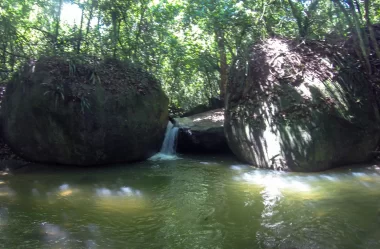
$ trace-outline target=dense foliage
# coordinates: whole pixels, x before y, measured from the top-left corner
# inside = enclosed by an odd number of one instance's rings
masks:
[[[162,83],[163,89],[167,92],[172,106],[187,109],[197,104],[206,103],[212,97],[224,95],[228,74],[228,69],[234,58],[250,44],[270,36],[280,36],[304,39],[340,39],[355,33],[359,56],[371,73],[370,57],[372,52],[380,58],[379,49],[372,36],[364,36],[362,28],[380,21],[380,0],[250,0],[246,1],[230,0],[3,0],[0,4],[0,81],[6,82],[24,61],[36,60],[42,55],[77,55],[84,54],[96,57],[115,57],[141,64],[146,70],[154,74]],[[371,46],[373,50],[367,49]]]

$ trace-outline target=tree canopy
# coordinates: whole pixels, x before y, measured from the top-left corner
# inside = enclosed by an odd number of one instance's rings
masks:
[[[333,41],[356,33],[357,52],[367,69],[371,72],[370,58],[373,50],[379,59],[380,53],[372,26],[380,21],[380,0],[250,0],[246,1],[232,0],[3,0],[0,4],[0,81],[5,83],[23,62],[37,59],[43,55],[69,55],[76,56],[86,55],[98,58],[111,57],[129,60],[140,65],[159,79],[170,100],[170,106],[187,109],[201,103],[207,103],[208,99],[218,96],[224,97],[229,68],[238,54],[243,53],[250,44],[272,36],[278,36],[300,39],[328,39]],[[370,38],[363,34],[364,27],[368,27]]]

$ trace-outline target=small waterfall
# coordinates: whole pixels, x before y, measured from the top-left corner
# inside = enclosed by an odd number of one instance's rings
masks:
[[[174,127],[173,123],[169,121],[167,127],[164,140],[159,153],[151,157],[150,160],[156,161],[163,160],[174,160],[179,159],[176,155],[177,136],[178,134],[179,129],[178,127]]]
[[[177,137],[179,128],[178,127],[174,127],[173,123],[169,121],[167,127],[165,135],[164,141],[161,148],[160,153],[168,155],[175,155],[176,153]]]

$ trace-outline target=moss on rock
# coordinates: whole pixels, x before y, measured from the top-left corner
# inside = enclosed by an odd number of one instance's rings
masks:
[[[122,62],[115,60],[77,62],[57,57],[47,57],[27,66],[8,84],[3,108],[3,129],[5,138],[11,147],[22,156],[33,161],[66,164],[85,165],[104,164],[133,161],[145,159],[159,150],[164,134],[168,118],[168,100],[162,90],[158,81],[152,76],[138,67],[128,62]]]
[[[231,69],[225,118],[225,131],[231,149],[242,160],[260,167],[278,169],[288,169],[296,171],[319,171],[345,164],[357,163],[367,161],[372,158],[371,151],[375,149],[378,144],[380,136],[378,125],[379,113],[366,76],[358,69],[349,64],[349,54],[331,45],[320,42],[307,42],[303,44],[296,44],[292,41],[277,38],[273,38],[253,47],[245,58],[239,58]]]

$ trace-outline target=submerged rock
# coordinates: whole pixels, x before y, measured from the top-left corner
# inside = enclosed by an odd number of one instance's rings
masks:
[[[213,152],[215,153],[220,152],[230,152],[224,132],[224,109],[217,109],[187,117],[174,119],[176,126],[180,127],[177,144],[177,152],[185,152],[189,153],[194,152],[208,153]]]
[[[269,39],[264,43],[254,46],[246,58],[240,58],[231,69],[226,108],[225,129],[230,149],[242,160],[262,168],[283,169],[288,169],[296,171],[319,171],[346,164],[365,162],[372,158],[372,152],[378,144],[380,136],[378,127],[379,113],[365,76],[360,70],[349,66],[349,56],[331,45],[315,42],[308,42],[304,44],[294,44],[290,41],[279,39]]]
[[[141,160],[150,157],[160,149],[168,119],[168,100],[162,90],[158,81],[148,73],[130,63],[123,63],[115,60],[78,62],[67,61],[60,58],[45,58],[33,64],[26,66],[7,86],[6,94],[2,109],[2,122],[4,138],[16,153],[29,160],[38,162],[83,165],[105,164]]]

